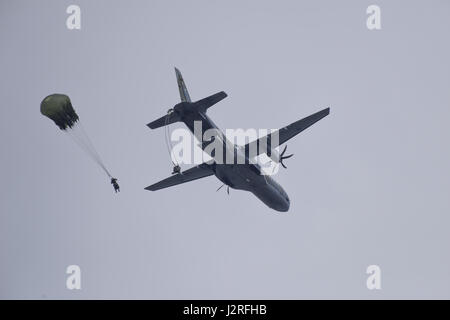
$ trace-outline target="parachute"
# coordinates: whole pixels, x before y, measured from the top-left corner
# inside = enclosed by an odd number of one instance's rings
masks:
[[[72,128],[79,119],[79,118],[72,106],[70,99],[67,95],[61,94],[53,94],[46,97],[41,103],[41,113],[55,122],[55,123],[61,130],[65,130],[68,128]]]
[[[60,129],[67,134],[102,168],[109,178],[113,178],[107,169],[89,137],[83,127],[78,116],[73,107],[69,97],[63,94],[52,94],[43,99],[40,106],[40,110],[43,115],[53,120]]]

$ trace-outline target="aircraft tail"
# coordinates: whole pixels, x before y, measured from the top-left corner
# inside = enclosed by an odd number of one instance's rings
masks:
[[[168,114],[159,118],[152,122],[146,125],[152,129],[154,129],[168,125],[176,122],[181,121],[180,116],[172,112],[173,113],[168,113]],[[175,71],[179,90],[180,96],[182,102],[191,102],[191,100],[187,89],[182,76],[181,72],[175,67]]]
[[[222,91],[218,93],[217,93],[206,98],[200,100],[196,102],[197,105],[203,109],[203,111],[225,98],[228,95],[224,92]],[[181,101],[184,102],[192,102],[188,91],[182,76],[181,72],[175,66],[175,70]]]
[[[190,99],[189,93],[187,89],[181,73],[175,66],[175,71],[181,100],[183,102],[191,102],[191,97]]]
[[[210,107],[227,97],[227,94],[223,91],[220,92],[195,102],[195,106],[199,112],[206,113],[206,110]],[[163,116],[146,125],[152,129],[155,129],[161,127],[177,122],[182,121],[180,114],[171,110],[167,115]],[[180,71],[176,67],[175,70],[180,96],[182,102],[192,103],[187,89]]]

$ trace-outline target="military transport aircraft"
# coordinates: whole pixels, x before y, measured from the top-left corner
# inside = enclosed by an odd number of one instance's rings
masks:
[[[274,132],[242,146],[232,145],[231,151],[225,137],[220,142],[226,152],[233,152],[233,159],[240,158],[246,159],[244,163],[237,161],[229,163],[215,161],[213,152],[213,159],[181,172],[179,171],[179,167],[174,169],[175,174],[144,189],[154,191],[202,178],[214,175],[226,186],[229,194],[229,188],[250,191],[269,207],[275,210],[284,212],[288,211],[290,204],[289,196],[278,183],[268,175],[263,174],[260,165],[251,159],[249,155],[259,155],[265,153],[273,160],[279,163],[285,168],[283,161],[293,155],[285,156],[286,146],[280,154],[274,149],[282,144],[329,114],[329,107],[275,131],[279,139],[272,139]],[[180,71],[175,67],[176,76],[180,94],[181,102],[176,105],[164,116],[148,124],[151,130],[177,122],[183,122],[195,136],[201,134],[201,136],[196,137],[199,141],[203,141],[202,137],[206,130],[210,129],[219,130],[206,113],[208,108],[219,102],[228,95],[224,92],[220,92],[198,101],[192,102]],[[201,121],[201,131],[194,130],[194,121]],[[201,144],[204,151],[208,144]],[[257,150],[251,154],[249,150]]]

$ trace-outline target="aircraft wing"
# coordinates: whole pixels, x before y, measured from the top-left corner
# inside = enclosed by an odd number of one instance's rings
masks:
[[[256,152],[255,156],[260,154],[269,152],[280,145],[292,138],[298,134],[323,118],[329,114],[330,108],[326,108],[305,118],[301,119],[270,134],[249,143],[244,146],[246,154],[250,151],[253,153]],[[279,135],[279,142],[273,141],[272,143],[271,135],[275,135],[277,131]]]
[[[165,179],[145,188],[145,189],[150,191],[154,191],[173,186],[187,182],[199,179],[205,177],[210,176],[214,174],[211,163],[203,163],[195,167],[189,169],[178,174],[175,174]]]

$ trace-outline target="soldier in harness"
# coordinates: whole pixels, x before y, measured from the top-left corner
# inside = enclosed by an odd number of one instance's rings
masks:
[[[120,188],[117,182],[117,179],[115,178],[111,178],[111,184],[113,185],[114,189],[114,191],[117,192],[115,193],[120,192]]]
[[[177,164],[175,165],[174,165],[172,174],[180,174],[181,172],[181,167]]]

